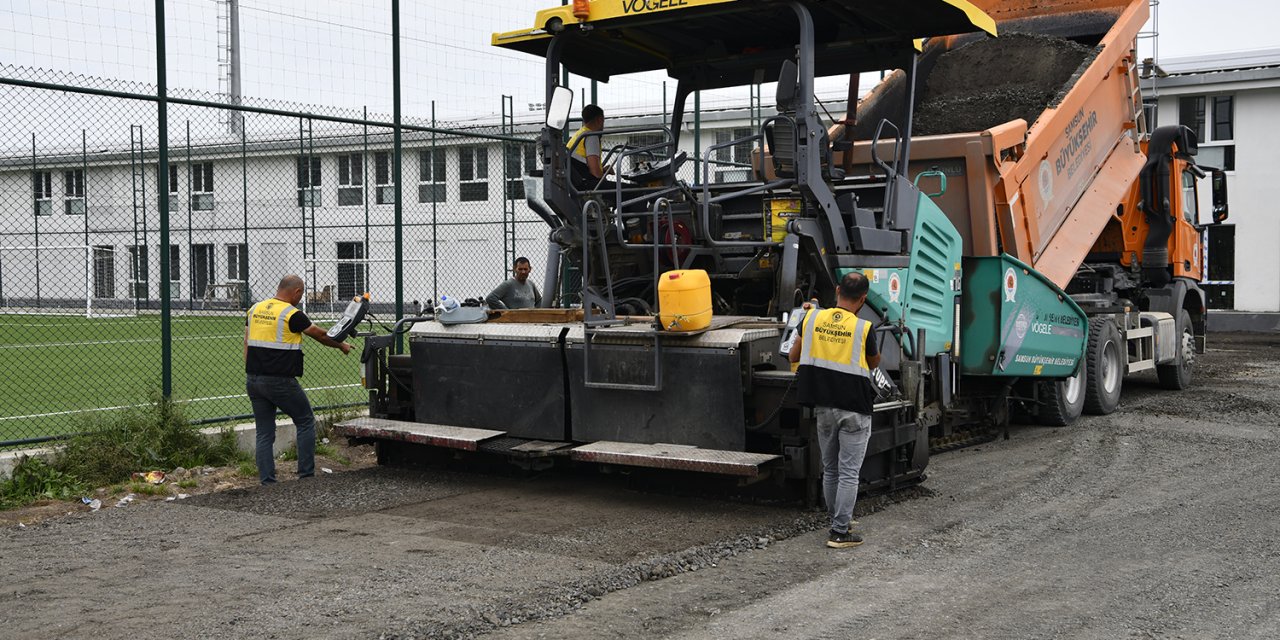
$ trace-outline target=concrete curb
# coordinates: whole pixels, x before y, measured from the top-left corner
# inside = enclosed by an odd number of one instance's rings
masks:
[[[1213,311],[1208,313],[1208,330],[1210,334],[1215,332],[1230,333],[1238,332],[1261,333],[1275,333],[1280,332],[1280,313],[1274,312]]]
[[[0,452],[0,479],[8,478],[18,463],[25,457],[35,457],[49,459],[56,451],[56,446],[45,446],[35,448],[23,449]],[[296,430],[290,419],[277,420],[277,431],[272,454],[277,455],[295,445]],[[236,437],[238,450],[253,455],[256,443],[256,428],[254,423],[239,423],[231,427]],[[226,426],[216,426],[201,429],[201,433],[210,439],[218,438]]]

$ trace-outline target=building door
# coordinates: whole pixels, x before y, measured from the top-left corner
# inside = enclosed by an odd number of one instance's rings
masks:
[[[1206,277],[1201,284],[1208,298],[1207,305],[1209,309],[1234,309],[1235,235],[1235,226],[1230,224],[1210,225],[1205,228],[1204,257],[1206,268]]]
[[[115,264],[113,247],[108,245],[94,247],[93,260],[93,280],[94,284],[93,298],[108,299],[115,297]]]
[[[212,279],[215,273],[214,264],[214,245],[208,244],[194,244],[192,248],[191,299],[200,299],[205,297],[209,285],[213,284]]]

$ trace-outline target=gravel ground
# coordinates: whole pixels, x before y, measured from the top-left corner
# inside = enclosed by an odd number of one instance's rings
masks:
[[[172,502],[152,502],[0,530],[0,637],[43,638],[81,637],[408,638],[712,637],[1013,638],[1280,638],[1280,546],[1273,515],[1280,506],[1275,467],[1280,406],[1280,337],[1218,336],[1199,362],[1195,389],[1179,394],[1157,391],[1153,377],[1128,380],[1121,411],[1061,429],[1014,428],[1010,439],[936,457],[925,487],[899,501],[865,500],[859,510],[867,545],[843,552],[824,549],[820,518],[791,508],[632,491],[619,481],[590,483],[560,473],[514,478],[429,470],[366,469],[263,488],[239,489]]]

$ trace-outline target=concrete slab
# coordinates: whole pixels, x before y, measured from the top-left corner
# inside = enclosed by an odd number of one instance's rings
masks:
[[[1215,332],[1238,332],[1271,333],[1280,332],[1280,313],[1269,312],[1225,311],[1211,310],[1208,315],[1208,329],[1211,334]]]

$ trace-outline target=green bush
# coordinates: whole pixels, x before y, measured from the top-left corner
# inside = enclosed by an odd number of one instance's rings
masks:
[[[41,458],[24,457],[14,469],[10,477],[0,484],[0,508],[11,508],[21,506],[40,499],[51,499],[66,500],[75,498],[84,492],[84,484],[74,476],[59,470]]]
[[[169,470],[179,467],[219,466],[248,463],[252,468],[252,459],[238,450],[234,433],[228,428],[215,440],[209,440],[183,417],[182,407],[172,401],[156,397],[150,404],[102,415],[81,424],[82,434],[68,440],[51,462],[35,459],[23,459],[10,478],[0,484],[0,508],[12,508],[40,499],[71,499],[83,494],[90,487],[118,485],[129,481],[131,473],[158,469]]]
[[[84,425],[83,435],[70,439],[57,456],[55,466],[93,486],[106,485],[128,479],[132,472],[156,469],[191,468],[208,465],[218,466],[234,462],[239,458],[233,434],[228,431],[212,443],[184,418],[181,406],[168,399],[156,398],[149,404],[100,416]]]

